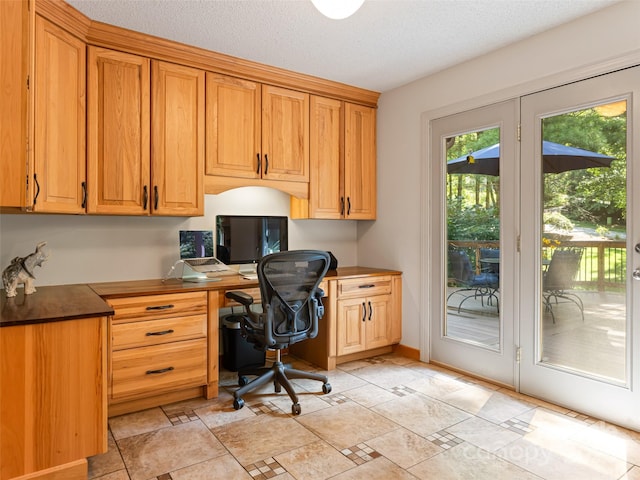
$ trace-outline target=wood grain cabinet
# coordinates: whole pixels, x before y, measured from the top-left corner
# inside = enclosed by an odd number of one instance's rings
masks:
[[[89,47],[88,82],[89,97],[88,116],[88,212],[102,214],[195,216],[204,214],[203,166],[204,162],[204,72],[170,63],[152,61],[148,58],[97,47]]]
[[[312,96],[310,103],[310,174],[309,199],[291,198],[291,218],[342,219],[376,219],[376,139],[375,135],[376,121],[375,109],[324,97]]]
[[[309,182],[309,139],[308,135],[309,107],[309,94],[213,73],[207,73],[207,104],[206,109],[207,127],[207,153],[205,172],[211,176],[298,182]],[[223,177],[219,182],[224,183]]]
[[[113,307],[115,313],[110,320],[109,331],[109,372],[108,377],[110,412],[122,413],[117,404],[128,402],[136,408],[144,405],[144,399],[192,387],[198,388],[207,385],[208,360],[208,321],[207,292],[189,292],[187,293],[165,294],[109,299],[108,303]]]
[[[86,147],[85,141],[86,119],[86,48],[84,42],[41,16],[36,15],[35,28],[34,117],[33,154],[34,158],[33,180],[33,212],[84,213],[86,205]]]

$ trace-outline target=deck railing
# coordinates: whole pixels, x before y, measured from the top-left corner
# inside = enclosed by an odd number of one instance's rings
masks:
[[[578,247],[584,249],[579,270],[575,280],[575,287],[583,290],[612,291],[619,291],[624,288],[626,280],[626,243],[622,241],[603,240],[571,241],[564,240],[559,247]],[[464,249],[475,266],[477,273],[481,271],[480,257],[479,252],[481,248],[499,248],[499,241],[449,241],[450,248]],[[553,253],[553,248],[549,248],[547,252],[550,259]]]

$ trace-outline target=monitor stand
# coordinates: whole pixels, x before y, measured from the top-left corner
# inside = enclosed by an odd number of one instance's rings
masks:
[[[205,273],[197,272],[191,268],[188,264],[183,262],[182,281],[187,282],[199,283],[200,282],[214,282],[219,281],[222,279],[218,277],[208,277]]]

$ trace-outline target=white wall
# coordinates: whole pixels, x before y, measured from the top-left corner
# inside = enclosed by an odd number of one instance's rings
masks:
[[[0,269],[4,269],[15,256],[24,256],[33,251],[37,242],[46,241],[50,257],[41,268],[36,269],[36,286],[45,285],[162,278],[178,258],[178,230],[183,229],[215,229],[215,216],[219,214],[260,215],[289,215],[289,196],[276,190],[259,187],[246,187],[215,195],[206,195],[205,216],[189,218],[167,217],[125,217],[28,214],[0,214]],[[355,221],[303,220],[289,220],[289,249],[308,248],[330,250],[344,266],[357,264],[357,226]]]
[[[395,268],[403,271],[403,344],[424,350],[428,349],[426,315],[422,310],[429,301],[428,286],[422,282],[421,268],[429,269],[421,260],[421,251],[428,242],[428,229],[421,240],[422,210],[432,207],[422,203],[421,196],[427,184],[428,171],[421,180],[428,137],[421,123],[423,112],[427,126],[429,119],[510,98],[576,79],[576,75],[586,78],[590,73],[602,73],[609,66],[618,66],[620,57],[640,57],[640,17],[640,2],[631,0],[622,2],[578,20],[402,87],[382,94],[379,101],[377,132],[378,146],[378,221],[358,224],[358,256],[361,265]]]

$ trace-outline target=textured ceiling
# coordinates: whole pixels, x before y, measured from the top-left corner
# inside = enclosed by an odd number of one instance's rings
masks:
[[[67,2],[92,19],[238,57],[380,92],[389,90],[611,5],[620,0],[367,0],[356,14],[344,20],[331,20],[321,15],[309,0],[67,0]]]

